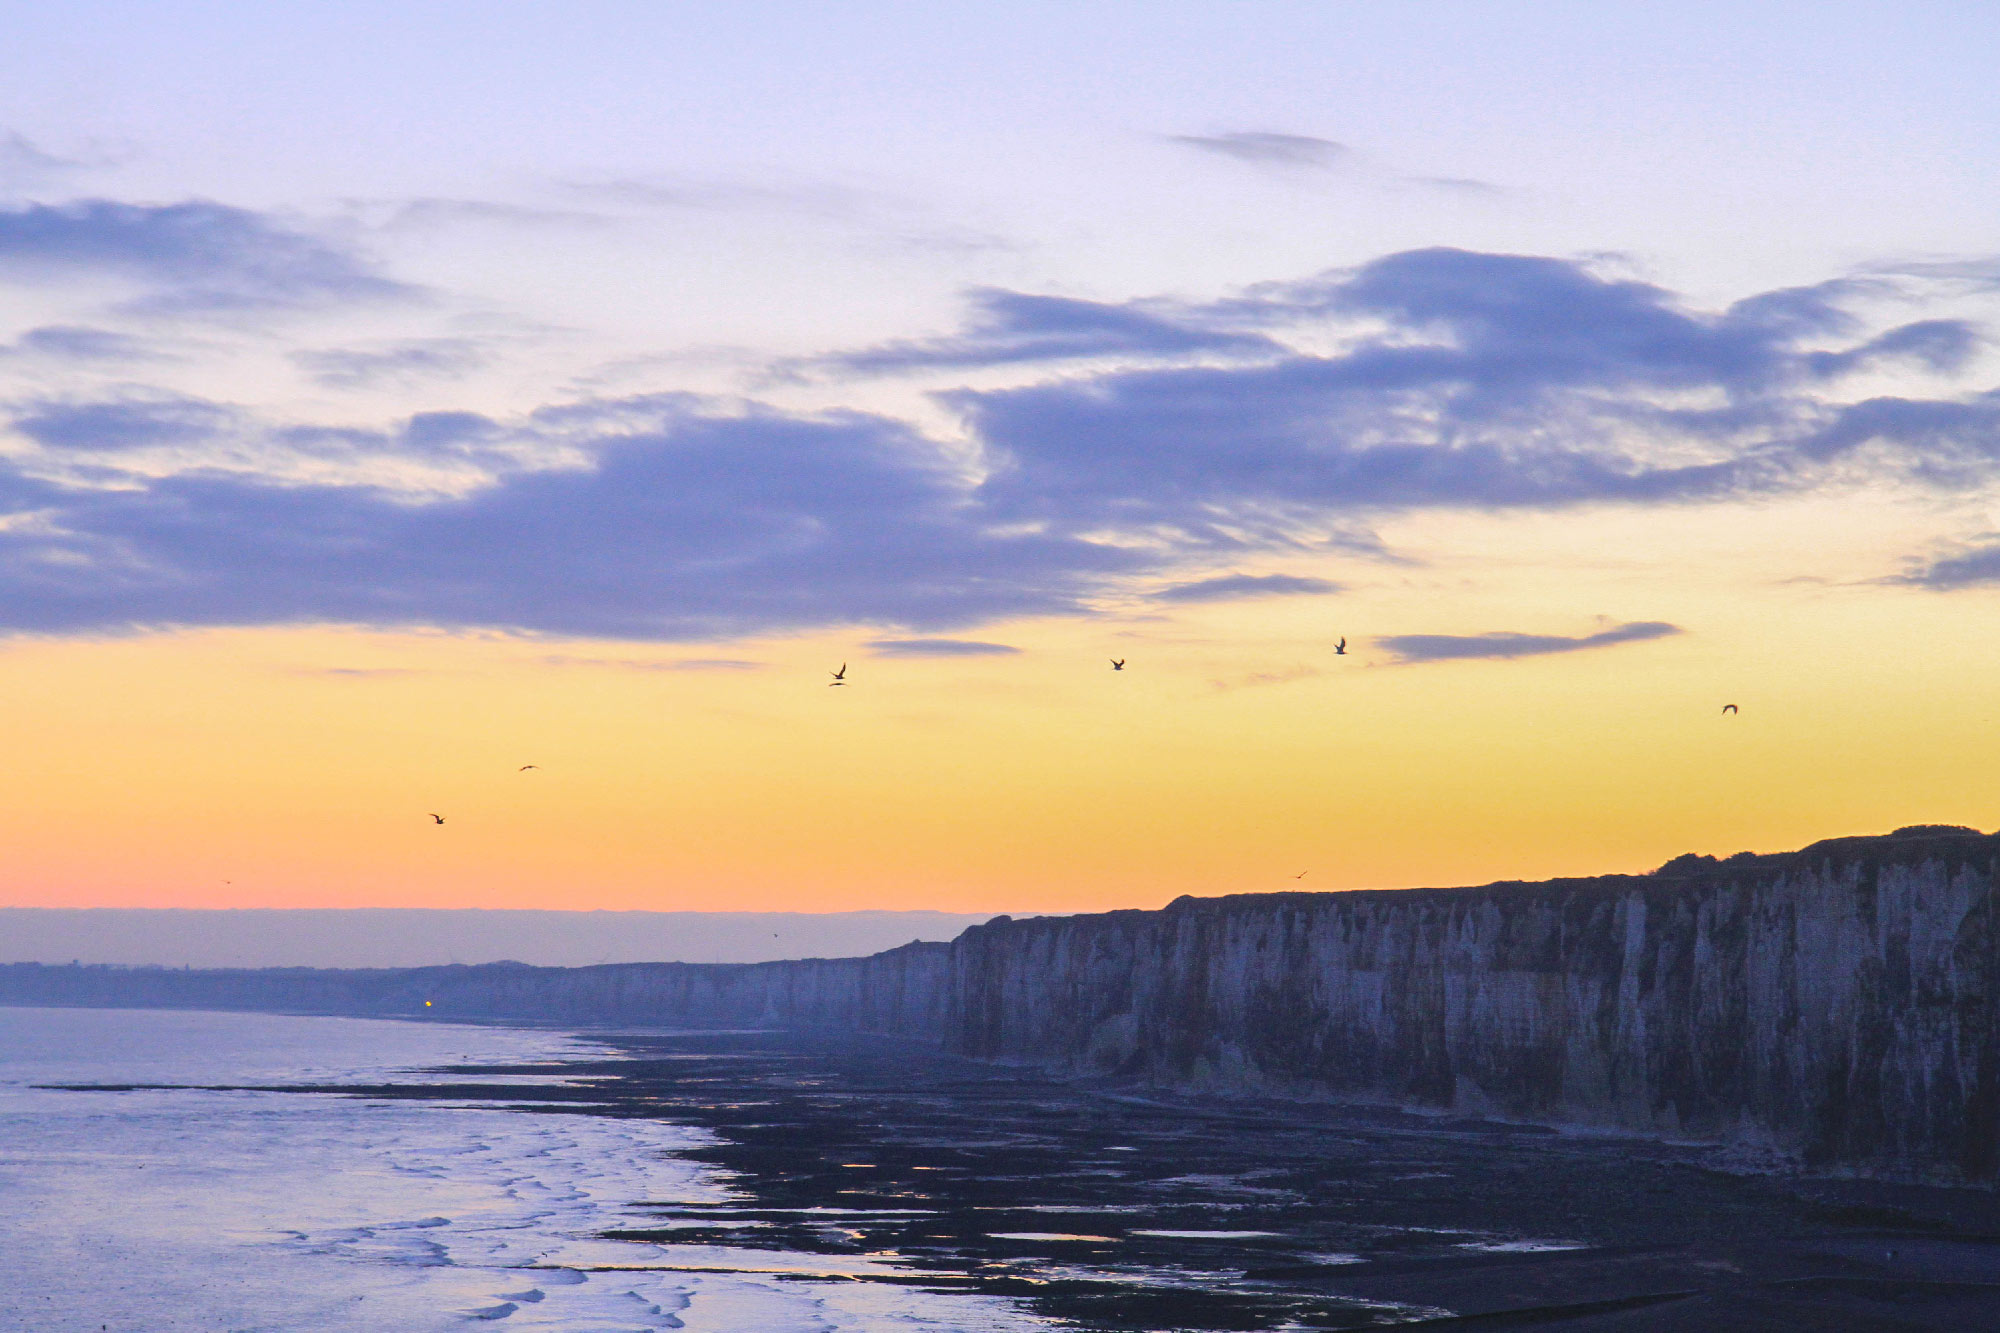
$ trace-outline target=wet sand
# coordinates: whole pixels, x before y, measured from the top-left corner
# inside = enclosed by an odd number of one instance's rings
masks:
[[[661,1118],[711,1129],[717,1142],[685,1154],[726,1171],[738,1197],[725,1204],[646,1206],[652,1224],[613,1235],[663,1244],[658,1268],[794,1271],[800,1281],[879,1281],[1010,1297],[1060,1327],[1111,1330],[1348,1329],[1397,1325],[1584,1330],[2000,1330],[2000,1198],[1995,1193],[1758,1172],[1716,1150],[1368,1109],[1138,1097],[885,1044],[812,1045],[765,1033],[611,1038],[635,1058],[584,1065],[463,1067],[451,1083],[296,1090],[472,1101],[536,1111]],[[565,1073],[571,1085],[525,1087],[481,1080],[525,1073]]]

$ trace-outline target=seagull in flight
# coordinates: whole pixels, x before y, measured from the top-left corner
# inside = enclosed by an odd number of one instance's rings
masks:
[[[1344,636],[1339,640],[1335,646],[1335,651],[1336,655],[1346,655],[1347,642]]]
[[[538,769],[539,766],[535,764],[526,764],[521,766],[517,771],[527,771],[533,769]]]
[[[829,685],[833,686],[845,685],[844,676],[848,666],[844,662],[842,666],[838,671],[830,673],[833,678]]]
[[[1303,878],[1309,871],[1302,871],[1292,876],[1295,880]]]
[[[432,812],[429,816],[434,820],[435,824],[442,825],[445,823],[445,818],[441,815]]]
[[[1733,704],[1725,704],[1722,708],[1723,714],[1735,714],[1739,711],[1737,705]]]
[[[1114,671],[1123,671],[1126,659],[1110,659]]]

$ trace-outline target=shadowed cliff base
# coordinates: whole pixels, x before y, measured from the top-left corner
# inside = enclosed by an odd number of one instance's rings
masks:
[[[180,971],[26,966],[0,969],[0,1002],[276,1009],[569,1023],[822,1029],[908,1038],[978,1059],[1037,1066],[1055,1075],[1224,1096],[1346,1101],[1729,1143],[1805,1167],[1903,1179],[1992,1184],[2000,1173],[2000,1061],[1994,1015],[2000,984],[1994,835],[1925,825],[1882,837],[1837,839],[1779,855],[1676,859],[1656,873],[1450,889],[1274,894],[1179,900],[1162,910],[985,923],[944,944],[914,944],[864,958],[735,965],[640,964],[562,970],[513,965],[372,971]]]

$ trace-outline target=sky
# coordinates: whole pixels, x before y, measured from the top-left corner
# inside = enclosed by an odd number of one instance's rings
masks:
[[[1151,3],[1147,4],[9,4],[0,71],[0,906],[1039,911],[1157,906],[1183,894],[1444,884],[1649,869],[1682,851],[1774,850],[1918,822],[2000,826],[1995,660],[2000,651],[2000,39],[1974,4]]]

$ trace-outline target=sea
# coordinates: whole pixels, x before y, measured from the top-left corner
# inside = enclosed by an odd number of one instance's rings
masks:
[[[447,1084],[449,1067],[552,1065],[617,1058],[609,1049],[575,1035],[500,1027],[270,1014],[0,1007],[0,1329],[51,1333],[184,1330],[220,1333],[338,1330],[422,1333],[471,1327],[597,1333],[682,1329],[726,1333],[884,1329],[1018,1330],[1048,1327],[1007,1300],[851,1279],[853,1272],[892,1269],[890,1261],[765,1251],[661,1268],[665,1245],[602,1238],[656,1215],[658,1205],[722,1205],[738,1193],[724,1173],[681,1156],[709,1140],[709,1131],[661,1120],[513,1110],[487,1092],[477,1102],[339,1094],[303,1096],[277,1088]],[[531,1089],[565,1081],[560,1073],[481,1075]]]

